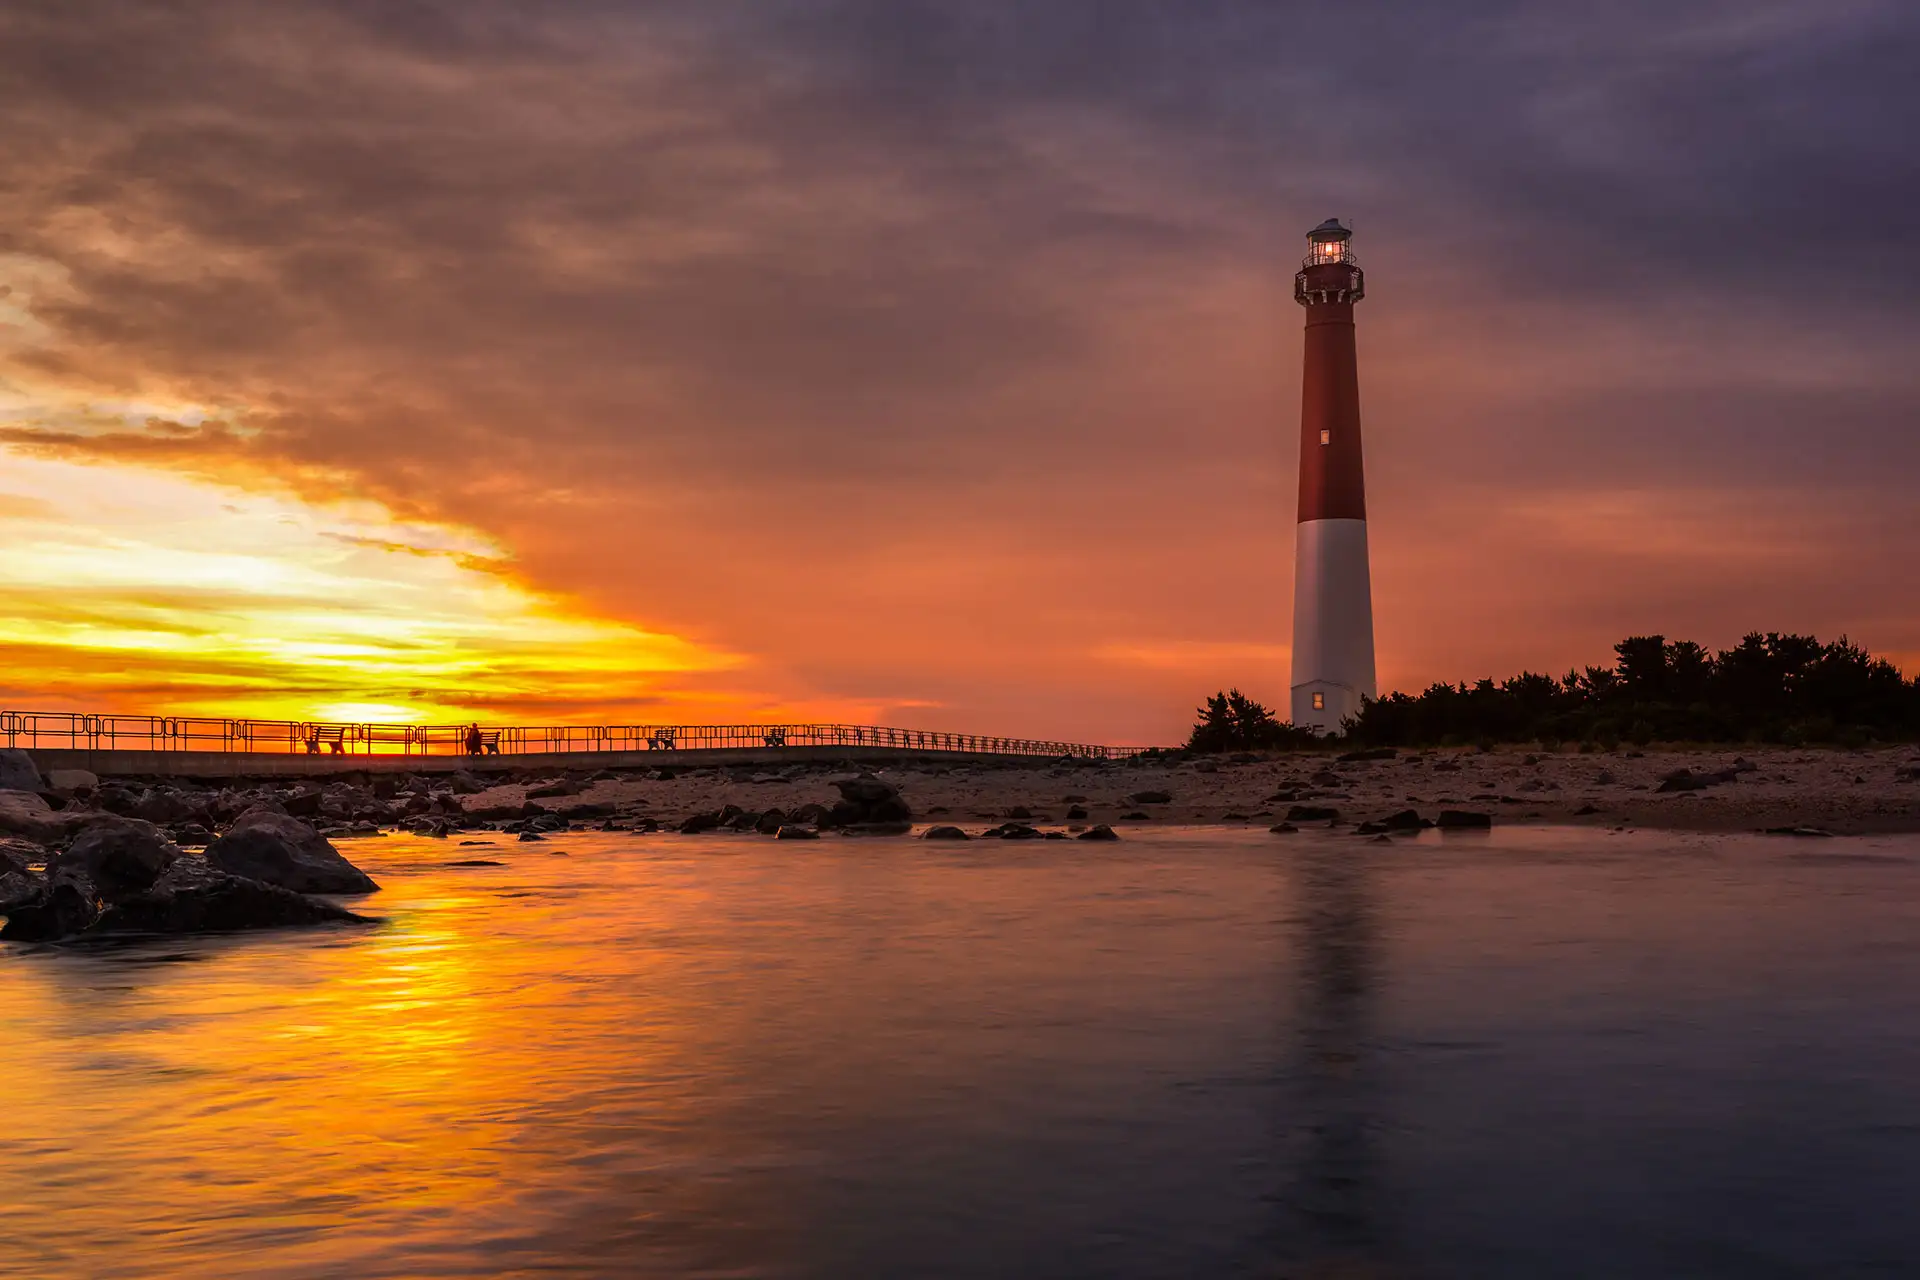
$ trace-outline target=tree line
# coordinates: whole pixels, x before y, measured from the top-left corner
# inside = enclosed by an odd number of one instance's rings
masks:
[[[1616,662],[1610,667],[1589,666],[1557,677],[1527,671],[1502,681],[1433,685],[1418,695],[1399,692],[1364,702],[1360,713],[1347,721],[1344,742],[1365,746],[1466,745],[1502,742],[1590,743],[1603,748],[1660,741],[1864,744],[1873,740],[1910,740],[1920,736],[1920,679],[1908,680],[1897,667],[1843,638],[1826,644],[1813,637],[1769,632],[1749,634],[1733,647],[1715,653],[1696,643],[1655,635],[1630,637],[1614,646]],[[1303,746],[1312,736],[1278,719],[1266,708],[1233,690],[1214,695],[1202,708],[1187,747],[1198,752]]]

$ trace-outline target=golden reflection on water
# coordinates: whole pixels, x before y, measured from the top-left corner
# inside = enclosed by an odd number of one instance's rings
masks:
[[[405,837],[346,846],[387,887],[360,906],[387,919],[380,929],[267,934],[87,952],[45,949],[0,964],[9,1074],[32,1104],[13,1108],[0,1149],[0,1212],[32,1214],[23,1275],[490,1274],[564,1258],[595,1273],[779,1256],[802,1206],[753,1197],[791,1182],[779,1170],[822,1158],[808,1131],[866,1127],[933,1095],[971,1126],[995,1127],[996,1082],[1025,1076],[1030,1053],[1054,1055],[1069,1074],[1096,1071],[1119,1037],[1125,1060],[1155,1056],[1161,1022],[1206,1021],[1218,1007],[1220,965],[1267,963],[1184,930],[1176,946],[1144,955],[1134,927],[1224,909],[1211,887],[1168,914],[1149,866],[1117,883],[1077,884],[1068,860],[1029,859],[1026,875],[979,877],[960,860],[919,859],[897,843],[836,852],[795,870],[790,846],[742,853],[718,841],[637,856],[628,837],[569,837],[565,859],[537,845],[463,851],[512,862],[505,868],[443,868],[450,845]],[[1074,936],[1044,927],[1042,902],[1092,907],[1097,928]],[[1149,968],[1165,995],[1147,999],[1136,1027],[1102,1025],[1142,995],[1129,981]],[[1045,1079],[1023,1085],[1071,1109]],[[1152,1006],[1190,993],[1190,1008]],[[1240,869],[1257,896],[1260,868]]]

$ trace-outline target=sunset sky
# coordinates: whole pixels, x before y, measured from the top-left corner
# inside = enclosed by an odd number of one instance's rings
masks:
[[[1225,684],[1286,704],[1301,315],[1290,290],[1308,227],[1347,217],[1369,280],[1359,319],[1380,678],[1384,689],[1606,660],[1616,638],[1650,630],[1724,646],[1752,628],[1839,634],[1920,667],[1920,148],[1920,7],[1903,0],[1643,0],[1574,4],[1090,0],[225,3],[29,0],[0,7],[0,707],[538,723],[830,719],[1107,742],[1173,741],[1203,694]]]

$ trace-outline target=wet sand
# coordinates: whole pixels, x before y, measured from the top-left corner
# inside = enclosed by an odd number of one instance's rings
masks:
[[[1472,750],[1403,752],[1393,759],[1343,762],[1326,755],[1278,755],[1254,760],[896,767],[878,771],[899,786],[919,820],[979,828],[1028,814],[1036,824],[1130,826],[1188,824],[1273,825],[1296,804],[1338,809],[1342,823],[1374,820],[1411,807],[1430,819],[1444,809],[1479,810],[1499,822],[1565,823],[1580,826],[1738,832],[1803,826],[1840,834],[1920,831],[1920,747],[1849,750],[1820,749],[1632,750],[1591,754]],[[665,822],[732,804],[754,812],[837,800],[831,781],[852,771],[811,766],[760,769],[695,767],[666,780],[640,775],[593,779],[579,772],[580,795],[545,804],[600,803]],[[465,798],[469,810],[519,803],[534,780],[520,780]],[[1681,770],[1710,775],[1739,767],[1738,775],[1699,790],[1661,792],[1662,780]],[[1147,792],[1166,792],[1165,803],[1133,799]]]

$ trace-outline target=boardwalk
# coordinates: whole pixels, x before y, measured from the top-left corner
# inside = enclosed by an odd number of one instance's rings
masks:
[[[1100,760],[1125,759],[1149,749],[871,726],[824,724],[550,726],[478,725],[478,754],[472,726],[365,724],[0,711],[0,747],[27,748],[43,766],[111,767],[111,771],[193,774],[262,773],[324,773],[363,768],[480,769],[484,771],[587,762],[608,766],[645,764],[758,762],[827,757],[873,762],[903,755],[951,758],[1007,757]]]

